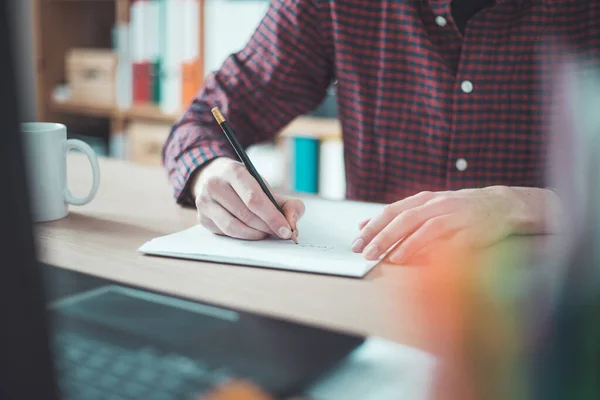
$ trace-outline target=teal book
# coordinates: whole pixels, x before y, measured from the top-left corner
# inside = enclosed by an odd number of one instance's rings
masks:
[[[319,175],[319,152],[320,142],[318,139],[306,137],[296,137],[291,140],[293,140],[294,156],[293,171],[293,187],[294,191],[315,194],[319,191],[318,185]]]
[[[155,61],[152,65],[152,86],[151,91],[152,99],[153,103],[157,104],[161,104],[161,80],[162,70],[161,72],[162,65],[160,57],[155,60]]]
[[[163,32],[162,20],[164,13],[164,0],[151,0],[149,10],[149,20],[148,29],[150,30],[149,35],[149,40],[151,41],[150,50],[151,75],[150,80],[150,100],[156,104],[160,104],[161,98],[161,87],[162,63],[162,54],[163,50],[161,44]]]

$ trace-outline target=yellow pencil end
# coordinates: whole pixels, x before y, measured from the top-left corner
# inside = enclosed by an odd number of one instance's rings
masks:
[[[219,124],[220,124],[225,121],[225,119],[224,117],[218,108],[219,107],[214,107],[211,111],[214,117]]]

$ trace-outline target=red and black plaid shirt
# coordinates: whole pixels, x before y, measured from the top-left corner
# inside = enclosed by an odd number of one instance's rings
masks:
[[[178,202],[191,204],[192,200],[186,185],[193,172],[205,162],[219,156],[236,156],[211,114],[210,109],[219,105],[245,146],[270,139],[291,120],[314,109],[322,100],[330,83],[336,79],[339,116],[343,130],[348,199],[390,203],[423,190],[449,190],[498,184],[516,186],[545,187],[545,149],[546,123],[541,72],[544,67],[542,54],[549,45],[545,38],[556,36],[568,44],[596,52],[600,49],[600,0],[499,0],[470,19],[463,36],[453,20],[449,0],[273,0],[265,17],[245,48],[228,58],[220,70],[208,77],[205,86],[173,129],[162,153]]]

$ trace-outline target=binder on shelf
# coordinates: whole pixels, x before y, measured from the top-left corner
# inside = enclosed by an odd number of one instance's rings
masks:
[[[284,137],[279,136],[275,140],[278,149],[282,156],[282,183],[280,189],[286,192],[291,192],[294,188],[294,150],[293,141],[288,137]]]
[[[113,29],[113,46],[116,52],[118,60],[116,75],[116,103],[118,108],[123,109],[129,109],[132,105],[132,91],[133,81],[130,45],[130,28],[129,24],[123,23],[118,23]]]
[[[314,138],[299,136],[292,138],[294,147],[293,186],[294,191],[308,193],[317,194],[319,185],[319,149],[320,141]]]
[[[325,198],[333,200],[341,200],[345,199],[346,184],[345,171],[343,141],[339,138],[330,138],[322,138],[319,153],[319,195]]]
[[[200,21],[199,17],[200,13],[200,2],[197,0],[182,0],[183,14],[183,47],[181,67],[182,85],[182,91],[181,106],[185,107],[190,104],[193,98],[200,88],[202,80],[202,67],[200,57]]]
[[[150,0],[133,0],[131,7],[131,44],[133,84],[133,104],[140,104],[146,103],[151,100],[150,87],[151,89],[151,64],[149,56],[149,51],[150,47],[146,33],[146,28],[149,23],[148,20],[150,15],[149,8]]]
[[[181,105],[184,107],[188,106],[200,89],[202,78],[202,72],[200,59],[193,62],[184,62],[182,65],[182,94]]]
[[[127,137],[126,133],[122,131],[112,132],[109,138],[109,142],[108,151],[109,157],[123,160],[127,159]]]
[[[159,40],[160,31],[159,24],[159,18],[160,9],[159,0],[147,0],[146,4],[144,25],[146,38],[145,43],[145,52],[148,58],[150,75],[149,80],[150,85],[149,92],[149,100],[159,105],[160,101],[160,74],[161,62]]]
[[[134,83],[133,88],[133,100],[134,104],[143,104],[147,103],[150,99],[150,91],[151,81],[150,77],[151,73],[151,64],[146,62],[142,63],[133,63],[133,79]]]
[[[183,46],[184,40],[184,30],[181,25],[184,18],[185,5],[184,0],[163,0],[164,5],[161,9],[161,26],[161,41],[160,52],[162,56],[161,62],[162,68],[160,87],[161,95],[160,107],[162,112],[168,114],[174,114],[180,112],[182,108],[181,102],[183,95],[182,63],[184,52]]]
[[[138,105],[152,102],[158,105],[164,114],[177,114],[190,102],[200,89],[203,78],[200,51],[200,0],[132,0],[130,33],[131,39],[131,59],[132,81],[133,103]]]
[[[284,183],[283,166],[284,162],[283,155],[278,147],[272,142],[268,141],[252,145],[247,148],[247,154],[250,159],[256,168],[261,177],[273,188],[277,190],[282,188]]]

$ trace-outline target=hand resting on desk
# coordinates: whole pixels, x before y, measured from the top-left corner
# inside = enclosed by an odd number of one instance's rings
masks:
[[[297,221],[303,216],[305,208],[302,200],[273,195],[284,212],[285,218],[270,201],[257,182],[242,163],[225,157],[221,157],[212,161],[201,169],[192,182],[192,188],[200,224],[214,233],[241,239],[254,240],[263,239],[269,235],[274,235],[283,239],[291,239],[292,229],[296,229]]]
[[[552,190],[523,187],[491,186],[483,188],[438,192],[422,192],[386,206],[381,213],[360,225],[361,232],[352,246],[353,251],[362,253],[367,260],[375,260],[388,251],[388,260],[394,263],[401,263],[440,242],[463,248],[484,247],[497,243],[512,234],[547,234],[559,232],[560,222],[560,206],[558,197]]]

